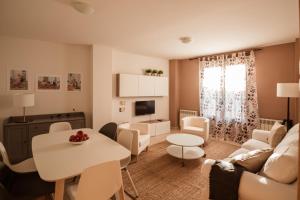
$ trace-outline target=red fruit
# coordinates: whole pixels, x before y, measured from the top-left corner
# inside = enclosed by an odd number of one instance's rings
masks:
[[[77,130],[77,135],[83,135],[83,131],[79,130],[78,132]]]

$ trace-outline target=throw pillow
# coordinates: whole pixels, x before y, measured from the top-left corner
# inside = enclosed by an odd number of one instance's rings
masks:
[[[270,135],[268,139],[268,142],[272,148],[274,148],[280,143],[284,136],[285,136],[286,132],[284,125],[283,125],[278,122],[276,122],[272,127],[270,131]]]
[[[264,148],[266,149],[259,149],[250,151],[246,153],[244,153],[237,155],[232,158],[231,163],[237,164],[244,167],[248,170],[254,173],[258,172],[261,169],[265,162],[273,152],[273,149],[269,148]]]
[[[261,175],[265,176],[278,182],[287,184],[292,182],[296,180],[298,175],[298,147],[292,146],[285,146],[285,148],[281,148],[270,156],[263,167],[261,171]]]

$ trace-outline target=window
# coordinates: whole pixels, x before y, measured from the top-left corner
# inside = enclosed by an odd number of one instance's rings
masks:
[[[204,102],[200,102],[204,117],[215,118],[220,118],[229,121],[233,120],[238,121],[244,121],[243,113],[244,107],[246,87],[246,66],[243,64],[238,64],[236,65],[230,65],[223,67],[209,67],[205,68],[203,72],[202,85],[202,93]]]

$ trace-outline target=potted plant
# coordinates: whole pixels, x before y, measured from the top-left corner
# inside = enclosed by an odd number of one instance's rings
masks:
[[[146,69],[145,71],[145,75],[151,75],[152,73],[152,69]]]
[[[157,74],[157,70],[155,69],[153,70],[152,71],[152,76],[156,76]]]
[[[159,75],[157,76],[162,76],[163,72],[162,70],[158,70],[157,74]]]

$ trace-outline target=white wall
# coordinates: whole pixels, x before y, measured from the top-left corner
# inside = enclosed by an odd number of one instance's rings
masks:
[[[2,137],[2,123],[5,118],[22,114],[22,109],[13,107],[12,102],[12,94],[17,93],[8,91],[7,71],[11,68],[23,68],[28,70],[29,74],[30,92],[36,93],[36,105],[27,109],[28,115],[66,112],[72,112],[73,108],[77,111],[82,111],[86,113],[88,127],[92,127],[97,130],[106,123],[112,121],[120,122],[149,120],[150,116],[134,117],[134,102],[137,100],[143,100],[154,99],[156,102],[156,114],[151,116],[152,119],[159,118],[169,119],[169,97],[139,98],[120,98],[116,97],[116,83],[115,74],[122,73],[142,74],[144,69],[149,68],[162,69],[165,76],[168,76],[168,60],[157,58],[144,56],[120,51],[107,46],[97,45],[90,46],[86,45],[72,45],[41,41],[8,37],[0,37],[0,133],[0,140]],[[35,80],[37,75],[60,75],[62,78],[62,89],[59,91],[35,91]],[[70,92],[66,91],[67,72],[78,72],[82,74],[82,92]],[[119,100],[126,100],[125,112],[119,112]]]
[[[144,70],[148,68],[155,69],[159,69],[164,71],[164,76],[169,76],[169,64],[168,60],[159,58],[144,56],[136,54],[129,53],[117,50],[112,50],[112,61],[113,83],[113,88],[112,111],[112,120],[119,123],[124,122],[134,122],[147,120],[152,119],[169,119],[169,97],[151,97],[143,98],[139,97],[135,98],[120,98],[116,96],[116,74],[120,73],[137,74],[143,74]],[[134,116],[134,102],[138,100],[155,100],[156,108],[156,113],[152,115],[140,116]],[[119,112],[119,108],[121,99],[125,101],[125,112]]]
[[[27,109],[27,113],[30,115],[35,114],[40,114],[66,112],[72,112],[73,108],[77,111],[81,111],[85,112],[87,119],[87,125],[91,126],[91,56],[91,47],[86,45],[72,45],[16,38],[8,37],[0,37],[0,121],[0,136],[2,136],[2,124],[4,119],[10,116],[22,115],[22,109],[13,107],[12,102],[12,94],[22,92],[11,92],[7,90],[8,88],[7,73],[10,68],[23,68],[28,70],[30,76],[29,81],[30,92],[34,92],[36,94],[35,101],[35,106]],[[35,80],[37,75],[52,75],[60,75],[62,78],[62,89],[59,91],[35,91]],[[82,74],[82,92],[74,92],[66,91],[67,72],[78,72]]]
[[[105,124],[112,121],[112,48],[106,46],[98,45],[93,45],[93,51],[92,55],[93,59],[93,128],[98,130]]]

